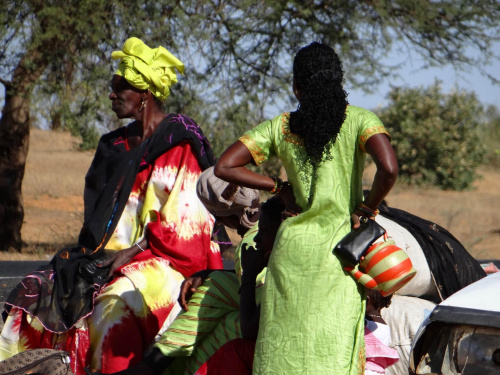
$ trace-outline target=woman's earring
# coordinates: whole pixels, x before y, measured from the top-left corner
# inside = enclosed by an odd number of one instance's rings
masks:
[[[141,112],[146,106],[146,101],[143,99],[140,107],[138,111]]]

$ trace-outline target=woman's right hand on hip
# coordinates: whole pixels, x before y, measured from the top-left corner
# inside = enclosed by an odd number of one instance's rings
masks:
[[[282,215],[283,219],[290,217],[296,216],[301,213],[302,209],[296,204],[292,186],[287,182],[285,182],[281,190],[278,195],[282,200],[285,206],[285,210],[284,210]]]

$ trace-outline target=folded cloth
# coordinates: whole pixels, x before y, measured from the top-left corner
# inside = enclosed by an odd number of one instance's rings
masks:
[[[257,218],[254,218],[254,214],[259,210],[260,194],[259,190],[234,185],[215,176],[214,171],[214,167],[210,167],[201,174],[197,184],[197,193],[199,198],[208,210],[216,217],[225,217],[235,215],[240,218],[240,223],[247,228],[251,228],[256,222]]]

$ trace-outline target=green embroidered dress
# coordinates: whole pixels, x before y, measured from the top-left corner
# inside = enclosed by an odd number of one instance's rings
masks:
[[[348,273],[343,271],[341,261],[331,252],[335,245],[351,228],[350,216],[357,204],[362,201],[362,176],[365,160],[364,144],[370,136],[379,133],[387,133],[382,123],[375,114],[359,107],[347,106],[346,117],[336,142],[331,150],[332,159],[321,164],[313,181],[312,169],[305,164],[306,155],[302,139],[290,131],[288,126],[289,114],[285,113],[262,123],[239,138],[250,151],[256,163],[260,164],[274,154],[282,161],[293,189],[297,203],[304,209],[301,214],[284,222],[278,233],[268,267],[262,302],[260,326],[255,355],[253,374],[330,374],[341,375],[362,374],[364,366],[364,291]]]

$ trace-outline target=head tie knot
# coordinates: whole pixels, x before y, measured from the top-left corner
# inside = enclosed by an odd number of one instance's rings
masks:
[[[163,47],[151,48],[139,39],[135,37],[131,37],[125,41],[122,51],[114,51],[111,55],[111,59],[121,59],[119,63],[118,70],[114,73],[123,77],[133,86],[139,89],[148,89],[160,100],[166,99],[170,93],[170,86],[178,82],[175,69],[182,74],[184,73],[184,64]]]

